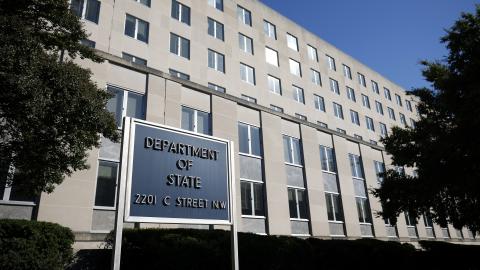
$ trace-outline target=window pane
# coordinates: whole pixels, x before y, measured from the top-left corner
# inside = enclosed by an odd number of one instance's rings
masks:
[[[17,188],[19,187],[15,186],[15,182],[13,182],[13,184],[11,187],[10,196],[9,200],[12,201],[23,201],[32,202],[35,200],[35,196],[24,191]]]
[[[208,113],[197,111],[197,132],[199,133],[206,134],[210,134],[209,115]]]
[[[294,163],[298,165],[300,165],[302,164],[301,155],[300,144],[299,140],[295,139],[292,139],[293,149],[294,159]]]
[[[255,127],[251,127],[250,131],[251,133],[251,145],[252,153],[250,153],[257,156],[261,156],[260,130],[260,129]]]
[[[87,2],[85,14],[85,19],[91,21],[95,23],[98,23],[100,7],[100,2],[96,0],[88,0]]]
[[[248,137],[248,126],[244,124],[239,124],[238,129],[239,127],[239,149],[240,153],[244,153],[249,154]]]
[[[84,2],[83,0],[72,0],[70,6],[70,8],[75,15],[79,17],[82,17],[82,14]]]
[[[181,39],[181,56],[186,58],[189,59],[190,55],[190,51],[189,40],[182,38]]]
[[[172,1],[172,9],[171,14],[172,18],[177,19],[178,21],[179,17],[179,13],[180,15],[179,8],[180,10],[180,5],[177,1],[173,0],[175,1]]]
[[[357,213],[358,213],[359,222],[364,222],[365,216],[364,218],[364,213],[362,205],[363,204],[362,202],[362,198],[356,198]]]
[[[253,213],[257,216],[265,216],[264,206],[263,193],[263,185],[259,183],[253,183],[254,189],[254,201],[255,213]]]
[[[188,108],[182,107],[182,120],[181,125],[182,129],[183,129],[191,131],[195,131],[194,130],[193,122],[194,114],[193,110]]]
[[[109,112],[113,113],[118,127],[122,126],[122,115],[123,103],[123,99],[124,91],[109,87],[108,92],[114,95],[111,99],[108,100],[107,105],[106,107]]]
[[[295,189],[288,189],[289,210],[290,214],[290,218],[298,218],[297,212],[296,203]]]
[[[336,164],[334,152],[332,148],[327,148],[327,154],[329,166],[331,172],[336,172]]]
[[[115,193],[117,176],[118,164],[113,162],[100,161],[98,171],[96,192],[95,197],[95,206],[107,206],[111,207],[115,206]]]
[[[333,194],[326,193],[325,195],[327,211],[328,220],[332,221],[336,220],[334,218],[334,211],[332,203],[331,198],[333,195]]]
[[[147,22],[140,20],[136,20],[138,21],[138,25],[137,38],[139,40],[148,43],[148,39],[149,25]]]
[[[224,27],[223,24],[218,23],[216,24],[217,26],[216,30],[217,38],[223,41],[224,39],[224,29],[223,31]]]
[[[126,15],[125,30],[125,35],[135,38],[135,18],[129,15]]]
[[[291,153],[290,142],[290,138],[286,136],[283,137],[284,151],[284,158],[285,162],[291,163],[293,162]]]
[[[212,50],[208,50],[208,67],[213,68],[215,68],[215,55],[213,51]]]
[[[336,221],[344,221],[343,210],[342,206],[341,201],[340,195],[336,194],[332,196],[334,204],[334,211],[336,219]]]
[[[208,34],[212,36],[215,36],[214,21],[212,19],[208,18]]]
[[[145,119],[144,108],[144,96],[136,94],[129,92],[128,95],[126,116],[131,117],[133,117],[139,119]]]
[[[241,181],[241,197],[242,211],[242,215],[252,215],[251,193],[251,185],[249,182]]]
[[[301,190],[297,190],[298,199],[299,211],[299,218],[306,219],[308,219],[306,202],[305,193],[305,191]]]
[[[190,7],[183,5],[182,6],[182,16],[181,21],[186,24],[189,25],[190,25]]]
[[[179,39],[176,35],[171,33],[170,36],[170,52],[178,55],[178,45]]]

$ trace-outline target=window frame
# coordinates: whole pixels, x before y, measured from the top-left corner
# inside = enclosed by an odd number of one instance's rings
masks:
[[[288,195],[288,190],[292,190],[295,191],[295,198],[296,213],[294,213],[296,217],[292,217],[292,213],[290,213],[290,198],[289,201],[289,212],[290,220],[301,221],[309,221],[308,205],[307,200],[307,191],[305,188],[290,186],[287,185],[287,193]],[[301,217],[300,205],[299,202],[298,197],[299,199],[298,193],[299,191],[303,193],[303,198],[304,198],[303,202],[304,204],[306,217]]]
[[[181,117],[181,121],[180,125],[181,129],[190,131],[196,133],[200,134],[211,135],[212,131],[212,124],[211,113],[200,110],[190,107],[186,105],[181,105],[181,113],[183,113],[183,110],[186,109],[193,111],[193,121],[192,126],[193,124],[193,130],[183,129],[183,117]],[[198,113],[200,112],[206,114],[208,118],[208,128],[207,133],[202,133],[198,131]]]
[[[376,100],[375,101],[375,105],[377,113],[381,114],[379,115],[384,115],[383,107],[382,103]]]
[[[330,90],[334,93],[338,95],[340,95],[340,90],[338,81],[332,78],[329,78],[329,80]]]
[[[348,65],[344,64],[343,65],[344,76],[349,79],[352,80],[351,68]]]
[[[324,98],[322,96],[315,94],[314,95],[314,106],[316,110],[326,112],[325,103]]]
[[[225,68],[226,70],[225,63],[225,55],[222,54],[211,49],[208,49],[207,64],[208,67],[222,73],[225,73]],[[210,60],[210,54],[213,54],[213,66],[209,65],[211,64],[209,60]],[[221,66],[220,64],[221,61]]]
[[[295,36],[287,32],[286,35],[287,43],[287,47],[293,50],[298,52],[299,50],[298,38]],[[295,45],[292,43],[295,42]],[[291,47],[294,46],[296,47]]]
[[[311,82],[315,84],[315,85],[322,86],[322,81],[320,72],[312,68],[310,68],[311,74]]]
[[[239,139],[238,137],[239,145],[239,152],[238,150],[239,155],[247,156],[252,157],[259,159],[263,159],[263,151],[262,134],[261,127],[244,122],[240,121],[238,121],[238,126],[242,125],[247,127],[247,135],[248,153],[242,152],[241,153],[240,146],[240,132],[239,135]],[[253,149],[252,145],[252,129],[258,129],[259,139],[258,146],[259,144],[260,150],[260,155],[254,155],[252,149]],[[247,180],[251,180],[253,179],[249,179]]]
[[[361,94],[362,98],[362,103],[363,107],[365,107],[369,109],[371,109],[369,98],[367,95]]]
[[[240,62],[240,78],[242,81],[255,86],[256,84],[255,72],[255,68],[244,63]],[[242,75],[242,68],[246,69],[245,70],[245,80],[243,80]],[[251,71],[252,73],[252,78],[249,77],[249,72],[247,71]],[[251,79],[252,81],[248,80]]]
[[[239,49],[244,52],[251,55],[254,55],[254,50],[253,39],[249,37],[244,34],[239,32],[238,34],[239,42]],[[247,45],[250,45],[251,51],[249,51],[249,46]]]
[[[145,43],[148,44],[149,42],[149,31],[150,27],[149,26],[149,22],[141,19],[132,15],[128,13],[126,13],[124,27],[124,35]],[[135,25],[133,36],[128,35],[126,32],[127,28],[126,29],[127,22],[127,18],[129,17],[133,18]],[[146,40],[139,39],[138,34],[139,24],[140,22],[144,23],[146,26]]]
[[[364,75],[362,73],[358,72],[357,71],[358,83],[364,87],[366,87],[366,79]]]
[[[223,0],[208,0],[208,5],[218,10],[223,12],[224,10],[224,5]],[[219,1],[222,4],[218,4]]]
[[[360,124],[359,115],[357,111],[351,110],[350,109],[350,114],[351,122],[356,125],[359,126],[360,126]]]
[[[171,18],[175,19],[176,20],[189,26],[191,25],[191,8],[183,3],[179,2],[176,0],[172,0],[171,14]],[[175,9],[175,4],[177,7],[177,9]],[[175,11],[176,10],[179,12],[175,13]]]
[[[347,94],[347,98],[352,101],[355,102],[356,102],[355,90],[353,88],[346,86]]]
[[[286,160],[284,160],[285,165],[289,165],[303,168],[303,154],[301,140],[298,138],[283,134],[282,139],[282,143],[286,139],[288,139],[288,150],[292,159],[291,162]],[[294,149],[295,149],[294,145],[294,141],[299,143],[298,144],[299,156],[300,160],[296,160],[295,158],[295,154]]]
[[[237,20],[239,20],[245,25],[252,26],[252,18],[251,11],[239,5],[237,5]]]
[[[318,62],[318,53],[316,48],[311,45],[307,44],[307,54],[309,59],[313,61]]]
[[[300,62],[297,61],[291,58],[289,58],[289,66],[290,74],[291,74],[295,76],[302,77],[302,73],[301,66]],[[296,67],[298,66],[298,73],[294,71],[297,71]],[[291,66],[294,65],[296,66]]]
[[[275,50],[267,46],[265,46],[265,57],[266,63],[270,64],[271,65],[277,67],[279,67],[279,64],[278,51]],[[275,55],[275,63],[273,63],[269,61],[270,57],[268,56],[273,56],[272,53],[276,54]]]
[[[265,194],[264,188],[264,184],[262,181],[247,179],[240,178],[240,185],[244,184],[248,184],[250,187],[250,192],[249,196],[250,200],[250,205],[252,212],[249,214],[244,214],[243,212],[243,208],[242,206],[241,212],[241,216],[244,217],[266,219]],[[263,215],[257,215],[256,212],[256,201],[255,190],[254,186],[256,185],[261,185],[261,193],[263,209]],[[241,200],[241,204],[243,201],[242,190],[242,186],[240,189]]]
[[[210,36],[214,37],[214,38],[219,40],[224,41],[225,37],[224,28],[224,24],[221,23],[213,18],[207,17],[207,23],[208,25],[207,30],[207,34]],[[208,31],[211,29],[210,26],[210,22],[212,22],[213,29],[212,27],[213,34]],[[219,28],[221,31],[221,37],[218,36]]]
[[[304,89],[295,85],[292,85],[293,91],[293,96],[294,100],[298,102],[299,103],[305,104],[305,102]]]
[[[279,95],[281,96],[282,94],[281,80],[278,78],[269,74],[267,74],[267,84],[270,92],[274,94]],[[272,84],[274,89],[271,88],[270,85],[271,87],[270,81],[278,82],[278,90],[275,86],[277,85],[276,83],[274,83]]]
[[[372,86],[372,91],[377,94],[379,95],[379,87],[377,82],[373,80],[371,80]]]
[[[117,202],[118,190],[119,186],[120,162],[119,160],[103,158],[98,158],[97,161],[97,167],[95,183],[95,189],[94,196],[93,209],[100,210],[113,210],[117,209]],[[100,167],[100,162],[104,162],[116,164],[117,168],[115,185],[114,190],[114,195],[113,206],[104,206],[96,205],[96,201],[98,184],[98,175]]]
[[[343,110],[342,105],[335,102],[333,102],[333,106],[334,116],[340,119],[344,120]]]
[[[334,58],[327,54],[327,56],[326,54],[328,67],[330,70],[336,71],[336,67],[335,58]]]
[[[97,0],[79,0],[82,1],[81,14],[78,14],[74,12],[76,11],[72,9],[73,5],[72,4],[72,0],[70,0],[69,3],[69,9],[73,11],[75,15],[86,21],[97,24],[98,25],[99,24],[101,5],[101,1]],[[89,1],[94,2],[96,2],[98,5],[98,10],[95,11],[95,21],[91,20],[90,19],[86,17],[87,13],[87,6]]]
[[[266,20],[264,20],[264,34],[269,37],[275,39],[273,40],[277,40],[276,29],[276,25]],[[271,35],[271,31],[273,28],[273,36]]]
[[[366,125],[367,129],[371,131],[375,132],[375,129],[374,122],[373,118],[366,116],[365,115]]]
[[[170,32],[170,49],[169,47],[170,53],[171,53],[177,56],[190,60],[190,54],[191,56],[190,47],[190,40],[174,33],[172,32]],[[186,55],[186,56],[182,54],[183,50],[182,49],[182,44],[187,44],[187,49],[188,55]],[[172,51],[172,43],[174,39],[176,39],[177,45],[175,48],[176,51]]]

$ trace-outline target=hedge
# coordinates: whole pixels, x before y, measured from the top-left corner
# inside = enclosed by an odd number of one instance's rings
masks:
[[[72,246],[74,242],[74,236],[71,230],[56,224],[46,222],[42,222],[23,220],[0,220],[0,269],[19,270],[51,270],[62,269],[71,262],[73,255],[73,251]]]

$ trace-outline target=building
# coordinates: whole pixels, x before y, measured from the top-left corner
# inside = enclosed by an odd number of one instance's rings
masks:
[[[438,227],[426,215],[416,221],[407,214],[400,217],[396,226],[374,215],[382,206],[368,191],[382,180],[376,175],[391,163],[378,141],[394,126],[414,125],[416,116],[415,101],[405,94],[402,88],[256,0],[71,0],[72,10],[84,20],[86,30],[92,35],[84,43],[95,48],[107,61],[100,64],[79,60],[82,65],[91,69],[96,83],[115,95],[107,107],[115,115],[120,129],[122,116],[130,116],[235,141],[235,167],[239,230],[261,234],[309,236],[326,238],[337,237],[352,239],[364,237],[410,241],[433,238],[455,241],[475,241],[470,230]],[[75,173],[51,194],[44,194],[36,201],[26,198],[10,187],[0,189],[0,217],[35,219],[54,222],[72,228],[79,242],[100,240],[113,228],[120,146],[103,139],[101,148],[92,150],[89,155],[90,170]]]

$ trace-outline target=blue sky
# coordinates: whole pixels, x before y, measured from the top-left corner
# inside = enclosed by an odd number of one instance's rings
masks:
[[[419,61],[440,59],[447,55],[447,51],[444,45],[439,42],[441,36],[445,34],[444,30],[450,27],[460,16],[461,12],[473,12],[475,3],[480,3],[480,1],[464,0],[294,0],[260,0],[265,4],[322,38],[407,90],[417,87],[430,86],[422,77]]]

